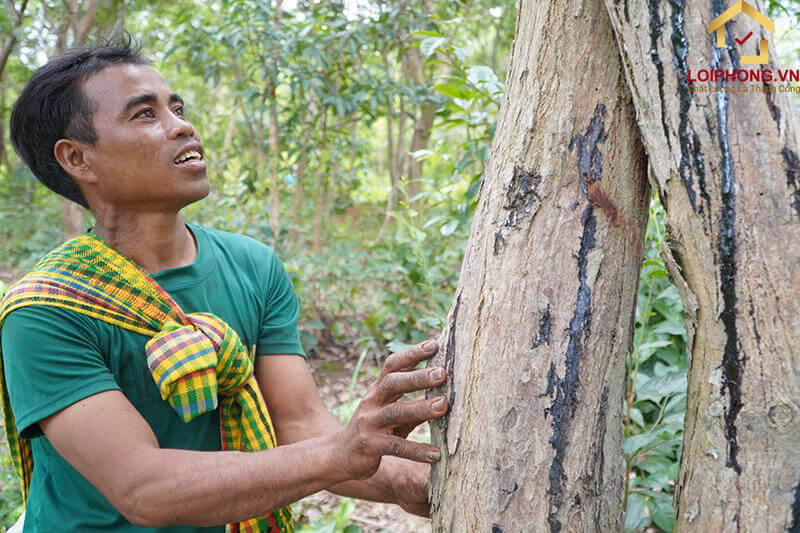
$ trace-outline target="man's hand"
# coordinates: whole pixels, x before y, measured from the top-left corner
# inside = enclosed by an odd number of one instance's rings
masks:
[[[442,397],[412,401],[400,401],[405,393],[424,390],[441,385],[446,379],[445,368],[438,367],[413,370],[417,364],[432,357],[439,347],[435,341],[430,340],[408,351],[393,354],[389,357],[379,378],[370,386],[366,395],[355,411],[348,425],[338,432],[343,452],[341,456],[341,467],[350,479],[365,479],[375,474],[381,463],[382,456],[387,455],[400,457],[423,463],[434,463],[441,457],[438,448],[428,444],[415,443],[404,439],[412,429],[423,422],[440,417],[446,413],[448,407],[446,399]],[[418,489],[405,489],[411,500],[417,500]]]
[[[404,463],[402,471],[403,475],[397,476],[393,476],[391,480],[397,504],[407,512],[427,518],[430,518],[430,505],[428,501],[428,488],[431,468],[429,464],[411,463]]]

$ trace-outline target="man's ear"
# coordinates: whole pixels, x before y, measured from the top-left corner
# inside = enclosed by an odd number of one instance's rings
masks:
[[[80,183],[92,183],[96,182],[96,178],[85,156],[85,145],[77,141],[63,138],[57,141],[54,147],[54,155],[57,161],[71,177]]]

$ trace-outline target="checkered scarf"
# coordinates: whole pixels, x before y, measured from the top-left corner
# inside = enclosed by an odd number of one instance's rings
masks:
[[[222,450],[258,451],[276,447],[276,439],[267,408],[253,374],[253,354],[249,353],[234,330],[221,319],[209,313],[185,314],[174,300],[142,269],[94,235],[86,234],[68,241],[42,258],[31,271],[9,289],[0,304],[0,328],[10,312],[21,307],[39,305],[65,308],[150,337],[145,346],[147,364],[162,398],[167,401],[185,423],[220,406]],[[33,460],[30,442],[18,435],[2,369],[2,354],[0,350],[0,382],[2,414],[14,466],[21,481],[23,501],[27,502],[33,467]],[[290,507],[284,507],[264,516],[226,525],[226,532],[292,532],[294,528]]]

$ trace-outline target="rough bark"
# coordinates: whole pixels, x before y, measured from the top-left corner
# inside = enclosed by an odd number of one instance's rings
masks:
[[[648,192],[646,163],[610,22],[601,0],[521,1],[495,142],[483,184],[454,299],[435,363],[447,367],[450,382],[442,392],[451,400],[449,416],[432,427],[433,440],[444,452],[431,477],[434,531],[620,531],[622,526],[624,358],[631,348],[634,304],[642,256]]]
[[[758,55],[758,42],[772,35],[743,14],[727,23],[727,48],[718,48],[706,25],[730,6],[723,0],[700,2],[641,0],[605,0],[615,29],[637,111],[639,125],[667,217],[670,247],[666,254],[673,278],[683,297],[689,334],[691,362],[683,455],[676,491],[677,531],[800,531],[800,303],[800,167],[795,107],[787,93],[777,92],[782,82],[753,83],[763,89],[776,91],[733,94],[692,92],[687,77],[688,69],[777,69],[779,65],[741,65],[741,54]],[[733,37],[744,38],[752,30],[755,37],[740,48]],[[728,86],[725,82],[695,85]],[[769,45],[769,57],[775,57],[774,46]]]

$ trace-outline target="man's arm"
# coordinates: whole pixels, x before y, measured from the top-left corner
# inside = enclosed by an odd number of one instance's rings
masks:
[[[433,462],[438,459],[438,450],[433,446],[413,443],[393,435],[395,425],[385,423],[384,410],[391,409],[402,424],[421,423],[420,413],[395,404],[402,394],[439,384],[430,382],[426,371],[409,371],[418,361],[433,356],[420,352],[397,354],[386,364],[390,367],[371,388],[371,392],[359,406],[350,424],[333,434],[261,452],[206,452],[160,448],[152,430],[120,391],[108,391],[90,396],[41,421],[40,426],[59,454],[93,484],[127,519],[136,525],[154,527],[183,524],[216,525],[262,515],[305,496],[347,480],[368,478],[377,471],[383,455],[394,455],[422,462]],[[428,418],[440,415],[425,412]]]
[[[341,422],[327,410],[323,404],[307,363],[302,358],[295,355],[271,355],[257,357],[255,375],[268,406],[279,444],[290,444],[331,435],[342,428]],[[375,475],[366,480],[342,482],[327,489],[336,494],[381,502],[396,503],[409,512],[428,517],[427,488],[431,466],[395,457],[385,457]],[[426,411],[438,412],[433,405],[434,399],[424,400],[413,402],[402,402],[422,413]],[[400,427],[394,434],[405,437],[416,424]],[[391,418],[395,413],[390,410],[385,413]],[[444,413],[447,407],[442,407],[439,412]],[[438,369],[432,368],[424,371],[432,372]]]

